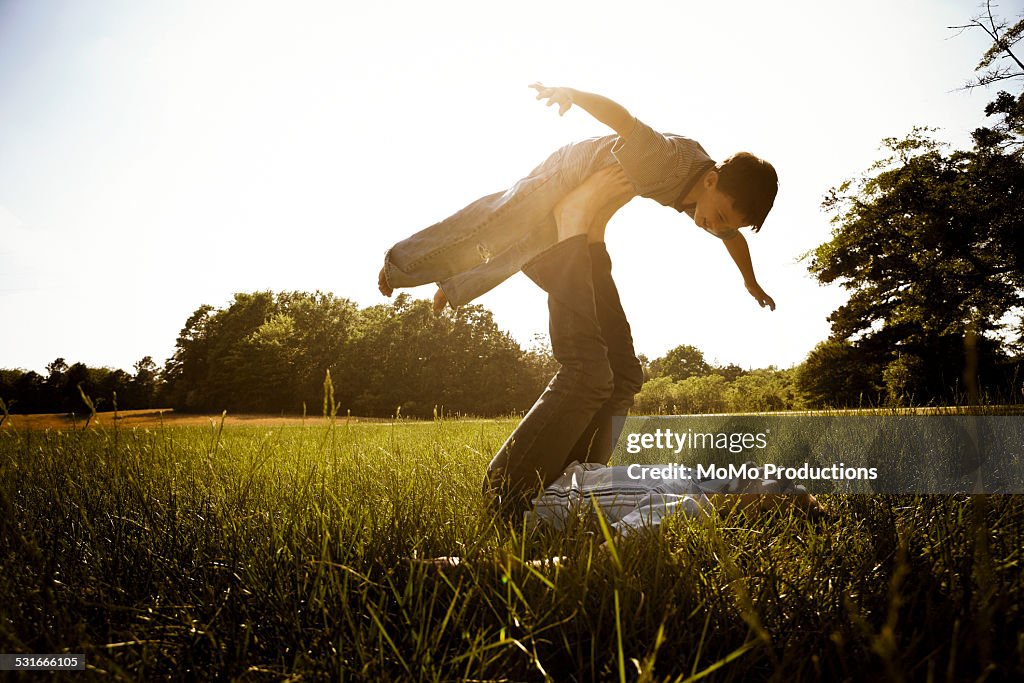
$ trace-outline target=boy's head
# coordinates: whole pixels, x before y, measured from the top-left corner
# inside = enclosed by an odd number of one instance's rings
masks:
[[[745,226],[751,226],[755,232],[759,231],[773,205],[778,189],[778,177],[773,165],[748,152],[739,152],[719,163],[714,170],[708,172],[702,179],[704,190],[695,208],[694,219],[698,226],[713,232],[722,232]]]

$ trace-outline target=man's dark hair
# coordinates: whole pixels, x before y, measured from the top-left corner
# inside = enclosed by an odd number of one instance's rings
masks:
[[[778,190],[778,176],[773,166],[768,162],[748,152],[737,152],[715,167],[718,175],[718,189],[733,199],[733,206],[750,224],[755,232],[759,231],[772,207]]]

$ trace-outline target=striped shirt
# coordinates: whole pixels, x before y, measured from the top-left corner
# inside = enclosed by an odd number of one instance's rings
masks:
[[[679,212],[694,216],[694,204],[684,203],[684,199],[701,177],[716,165],[699,143],[691,139],[670,133],[663,134],[635,118],[635,124],[629,135],[622,137],[615,135],[592,138],[567,145],[560,150],[560,168],[572,185],[579,185],[592,174],[617,162],[640,196],[652,199]],[[737,229],[716,235],[722,239],[730,239],[738,234]]]
[[[715,163],[697,142],[679,135],[659,133],[637,119],[628,136],[609,135],[576,142],[558,149],[528,175],[507,190],[482,197],[455,214],[392,246],[386,259],[387,277],[392,286],[413,286],[437,281],[452,307],[464,305],[506,280],[558,241],[554,211],[558,203],[596,172],[618,163],[639,194],[694,218],[695,205],[684,203],[688,193]],[[739,236],[738,229],[714,235],[725,241]]]
[[[627,466],[607,466],[595,463],[572,462],[562,475],[533,500],[533,510],[525,514],[530,524],[542,524],[559,529],[564,528],[570,519],[587,515],[596,506],[619,534],[626,535],[640,529],[658,527],[669,515],[680,514],[695,519],[708,518],[717,512],[707,495],[721,493],[740,493],[750,484],[748,479],[708,479],[700,481],[692,479],[634,479],[629,476]],[[789,493],[802,490],[788,481],[764,480],[760,490],[765,493]]]

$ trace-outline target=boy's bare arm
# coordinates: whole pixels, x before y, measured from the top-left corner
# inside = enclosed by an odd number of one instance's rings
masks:
[[[760,286],[757,282],[754,273],[748,245],[742,234],[737,234],[737,236],[723,241],[728,252],[741,273],[747,290],[762,307],[768,306],[773,312],[775,309],[775,302]]]
[[[563,115],[574,104],[583,109],[597,120],[611,128],[620,136],[625,137],[632,132],[635,122],[634,117],[621,105],[603,96],[566,87],[548,87],[538,82],[529,86],[538,92],[537,99],[548,99],[547,105],[559,104],[559,114]]]

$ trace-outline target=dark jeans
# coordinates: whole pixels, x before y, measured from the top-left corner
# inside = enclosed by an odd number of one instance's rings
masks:
[[[625,414],[643,383],[642,368],[634,353],[631,335],[611,273],[611,262],[603,243],[587,244],[586,236],[578,236],[556,244],[524,267],[523,272],[548,293],[549,325],[552,353],[561,366],[540,397],[492,459],[483,483],[484,493],[499,507],[515,513],[526,508],[535,493],[555,480],[572,461],[607,463],[618,434],[613,434],[612,417]]]

